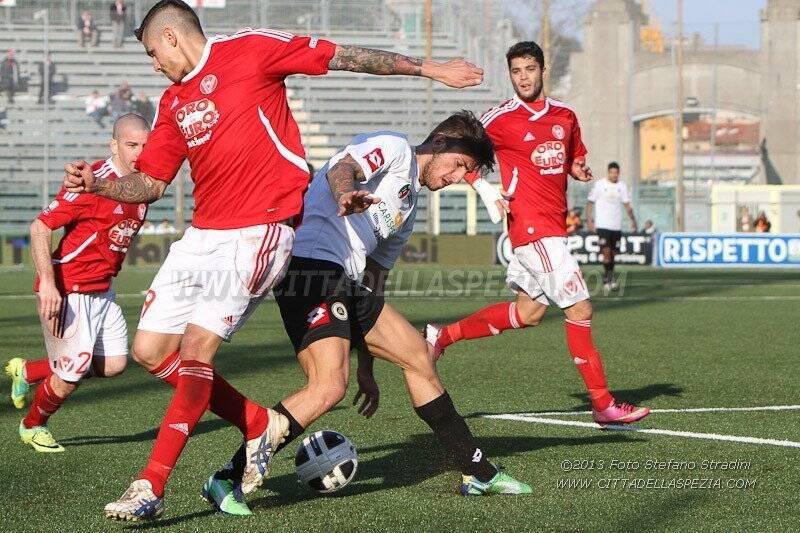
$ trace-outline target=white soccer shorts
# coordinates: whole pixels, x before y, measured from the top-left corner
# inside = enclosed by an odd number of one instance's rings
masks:
[[[561,308],[569,307],[580,301],[588,300],[590,296],[579,266],[576,260],[569,252],[566,238],[558,237],[546,237],[534,242],[514,249],[512,258],[507,269],[506,284],[515,292],[522,291],[532,298],[547,306],[550,300]]]
[[[285,224],[266,224],[238,229],[219,230],[188,228],[181,239],[172,244],[168,256],[155,277],[147,293],[137,329],[159,333],[183,334],[188,324],[194,324],[216,334],[227,342],[240,329],[261,301],[275,285],[285,276],[294,240],[294,230]]]
[[[126,356],[128,352],[127,327],[122,311],[115,301],[115,294],[112,289],[104,293],[70,294],[63,299],[60,315],[55,320],[45,321],[40,318],[44,335],[46,349],[53,372],[64,381],[77,382],[90,370],[93,357],[118,356]]]

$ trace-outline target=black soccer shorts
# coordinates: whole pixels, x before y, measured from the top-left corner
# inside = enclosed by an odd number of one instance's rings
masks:
[[[382,295],[378,295],[348,277],[341,266],[333,262],[293,256],[290,262],[286,276],[273,290],[278,304],[285,329],[297,354],[316,341],[332,337],[348,339],[353,343],[360,342],[376,323],[385,303]]]
[[[597,234],[599,238],[598,243],[600,247],[609,247],[615,250],[619,250],[619,243],[621,238],[622,232],[618,231],[600,228],[597,228]]]

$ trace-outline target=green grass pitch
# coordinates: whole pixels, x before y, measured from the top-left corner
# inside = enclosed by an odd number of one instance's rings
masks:
[[[51,420],[50,428],[67,450],[64,454],[39,455],[18,440],[17,427],[24,412],[13,409],[4,380],[0,402],[0,531],[97,531],[162,528],[184,531],[545,531],[786,531],[798,528],[799,448],[775,445],[768,440],[800,442],[800,410],[752,411],[655,412],[637,427],[682,432],[680,436],[485,418],[481,414],[582,411],[588,406],[583,386],[566,350],[561,312],[553,308],[539,327],[456,345],[447,351],[438,368],[459,410],[467,419],[485,453],[535,488],[532,497],[461,498],[457,494],[459,475],[449,466],[427,427],[411,410],[399,370],[385,363],[375,364],[381,392],[381,407],[371,421],[361,418],[349,404],[356,387],[352,383],[347,399],[310,429],[337,429],[355,442],[361,458],[355,482],[338,494],[320,498],[296,483],[293,463],[294,445],[276,457],[266,486],[248,498],[256,515],[241,520],[213,513],[198,497],[204,477],[224,463],[240,441],[238,432],[210,414],[201,420],[167,486],[166,513],[160,522],[132,525],[107,522],[102,516],[103,505],[119,496],[144,465],[172,390],[131,363],[124,376],[109,380],[89,379]],[[800,281],[797,271],[621,269],[625,292],[611,297],[595,296],[594,339],[604,358],[610,385],[619,398],[659,409],[777,406],[799,404],[798,360]],[[266,302],[216,360],[219,370],[245,393],[269,406],[304,382],[284,331],[274,302]],[[478,269],[476,274],[404,267],[394,282],[399,295],[389,300],[416,325],[455,320],[500,297],[501,269]],[[30,270],[0,270],[0,359],[41,356],[44,346],[30,291],[33,275]],[[115,284],[132,334],[152,269],[127,268]],[[683,470],[646,470],[647,461],[685,461]],[[741,461],[738,470],[703,470],[704,461]],[[591,422],[589,415],[571,414],[544,415],[551,420]],[[753,443],[725,441],[720,436],[754,437]],[[474,287],[469,296],[458,291],[463,282]],[[427,286],[435,297],[418,296]],[[598,272],[589,271],[590,289]]]

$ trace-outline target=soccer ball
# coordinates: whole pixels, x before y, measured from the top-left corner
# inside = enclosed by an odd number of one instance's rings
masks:
[[[358,459],[355,447],[350,440],[340,433],[330,430],[323,430],[315,433],[305,438],[298,448],[295,458],[296,471],[300,482],[320,493],[330,493],[340,490],[354,478],[357,469]]]

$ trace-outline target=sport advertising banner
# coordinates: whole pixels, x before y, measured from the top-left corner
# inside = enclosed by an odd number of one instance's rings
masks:
[[[665,267],[800,267],[800,234],[769,234],[765,233],[711,234],[689,233],[665,233],[658,235],[656,265]]]
[[[653,235],[640,233],[623,233],[617,250],[616,259],[616,264],[643,265],[651,265],[653,258]],[[580,233],[567,236],[567,244],[568,248],[579,264],[602,264],[602,257],[597,235],[592,233]],[[496,245],[496,251],[499,262],[506,267],[512,256],[511,244],[506,233],[502,233],[498,238]]]

